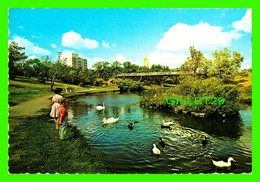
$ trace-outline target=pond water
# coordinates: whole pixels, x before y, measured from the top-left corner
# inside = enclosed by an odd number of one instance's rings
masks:
[[[93,147],[100,152],[111,173],[123,174],[144,173],[154,173],[159,174],[174,173],[251,173],[252,169],[252,108],[241,110],[239,117],[226,118],[197,118],[192,116],[163,111],[152,109],[143,108],[139,106],[140,96],[133,94],[126,94],[112,93],[110,94],[103,94],[83,96],[72,98],[68,109],[70,121],[77,126],[90,142]],[[228,168],[220,168],[216,167],[212,164],[212,160],[222,160],[226,161],[231,156],[236,160],[236,164],[232,162],[232,166]],[[120,119],[116,123],[108,124],[104,127],[101,124],[104,117],[108,118],[112,117]],[[166,121],[173,121],[171,128],[161,128],[163,118]],[[153,143],[162,151],[159,156],[152,153]],[[101,104],[105,102],[106,107],[104,111],[97,111],[96,106]],[[208,139],[208,144],[204,147],[200,145],[205,135]],[[128,129],[128,124],[136,120],[137,122],[132,130]],[[165,143],[165,148],[159,145],[159,137],[161,137]]]

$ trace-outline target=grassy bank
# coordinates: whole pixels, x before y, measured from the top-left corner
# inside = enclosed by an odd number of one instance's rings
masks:
[[[36,78],[31,78],[29,79],[21,76],[17,76],[14,80],[9,80],[9,85],[8,89],[9,93],[8,101],[10,106],[18,105],[19,103],[32,99],[39,97],[43,94],[51,94],[54,93],[50,90],[51,84],[50,82],[46,82],[45,84],[41,83],[38,82]],[[54,88],[55,88],[59,87],[64,89],[63,92],[64,97],[70,97],[95,93],[100,93],[109,92],[120,91],[118,90],[120,89],[115,86],[104,86],[106,87],[99,86],[95,86],[81,87],[77,85],[66,84],[66,83],[55,82],[54,84]],[[65,88],[69,88],[68,87],[72,88],[72,92],[66,92]]]
[[[59,140],[58,130],[56,130],[53,121],[48,121],[48,116],[41,116],[25,119],[20,126],[16,127],[14,131],[9,134],[9,172],[12,173],[84,173],[107,173],[106,168],[102,160],[102,156],[92,149],[88,144],[86,140],[75,127],[69,126],[67,135],[68,139],[63,141]]]
[[[12,173],[68,173],[107,173],[105,165],[101,155],[88,145],[88,141],[80,133],[75,127],[69,127],[68,132],[68,140],[60,141],[58,132],[55,128],[53,121],[48,121],[50,116],[48,116],[50,104],[48,100],[53,94],[50,90],[50,83],[42,84],[33,78],[29,79],[22,77],[18,77],[14,80],[9,80],[9,105],[11,106],[9,109],[9,129],[13,122],[15,125],[13,130],[9,130],[9,172]],[[71,92],[63,92],[63,97],[70,97],[95,93],[111,92],[120,90],[116,87],[96,87],[92,86],[88,87],[83,87],[55,82],[54,88],[57,87],[66,88],[68,87],[73,88]],[[35,110],[43,110],[40,108],[46,108],[44,115],[36,116]],[[30,113],[31,109],[28,106],[34,105],[34,110]],[[43,95],[47,102],[42,103]],[[16,113],[20,113],[18,118]],[[38,104],[29,104],[35,102]]]

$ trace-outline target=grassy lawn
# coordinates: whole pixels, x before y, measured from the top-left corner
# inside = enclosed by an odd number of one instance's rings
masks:
[[[9,80],[9,85],[8,89],[9,93],[8,102],[9,100],[9,105],[12,106],[16,105],[22,102],[39,96],[40,95],[49,93],[53,93],[50,89],[51,83],[50,81],[45,83],[39,83],[36,78],[31,78],[29,79],[24,77],[18,76],[13,80]],[[100,92],[105,92],[109,91],[118,90],[116,86],[112,86],[100,87],[95,86],[81,87],[77,85],[68,84],[64,83],[56,82],[54,84],[54,88],[58,87],[63,88],[63,93],[65,97],[68,96],[78,95],[82,94]],[[69,88],[67,87],[72,87],[72,92],[66,92],[65,88]]]
[[[33,117],[27,119],[9,135],[9,172],[12,173],[62,173],[107,173],[104,163],[100,154],[93,150],[88,144],[85,139],[75,127],[71,126],[68,129],[67,140],[62,141],[59,139],[58,130],[56,130],[53,121],[48,121],[48,116],[42,116],[38,117]]]
[[[241,93],[241,102],[242,104],[246,104],[251,105],[252,103],[252,73],[250,72],[248,72],[248,76],[243,76],[239,75],[235,77],[234,82],[239,88],[239,89]]]

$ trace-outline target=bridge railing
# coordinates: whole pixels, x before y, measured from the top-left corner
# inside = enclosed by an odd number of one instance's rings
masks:
[[[147,76],[170,76],[174,75],[178,76],[183,75],[189,75],[191,74],[180,72],[149,72],[147,73],[125,73],[117,74],[117,77],[132,77]]]

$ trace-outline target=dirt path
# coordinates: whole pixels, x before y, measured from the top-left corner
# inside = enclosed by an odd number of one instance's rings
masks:
[[[49,93],[47,94],[38,96],[38,97],[29,100],[21,103],[15,106],[9,107],[9,128],[9,132],[14,130],[15,126],[19,125],[20,121],[28,117],[38,115],[45,113],[50,110],[51,101],[50,100],[53,95],[53,93]]]

